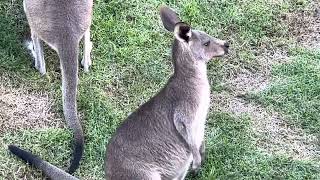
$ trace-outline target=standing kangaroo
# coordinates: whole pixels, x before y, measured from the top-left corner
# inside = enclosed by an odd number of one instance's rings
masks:
[[[63,112],[68,125],[72,130],[74,134],[74,156],[69,168],[69,173],[73,173],[78,167],[83,153],[84,145],[84,137],[82,128],[77,116],[77,107],[76,102],[78,78],[78,64],[79,42],[84,35],[84,54],[82,62],[85,71],[88,71],[91,62],[90,55],[92,47],[92,43],[90,40],[90,27],[92,16],[92,12],[93,0],[24,0],[24,8],[31,31],[32,43],[27,44],[35,58],[34,64],[35,66],[43,76],[46,73],[45,62],[43,54],[43,49],[41,40],[45,42],[57,52],[59,56],[62,72]]]
[[[160,12],[162,21],[166,29],[173,32],[175,37],[173,45],[172,52],[174,67],[174,73],[165,86],[157,95],[141,106],[126,119],[119,127],[107,146],[107,150],[105,162],[105,167],[106,179],[113,180],[183,180],[185,177],[191,164],[193,170],[199,170],[205,149],[204,142],[204,134],[206,117],[208,112],[210,101],[210,88],[207,76],[206,64],[211,58],[222,56],[227,53],[229,45],[224,41],[213,38],[203,32],[194,30],[187,24],[182,22],[174,11],[167,7],[161,7]],[[60,178],[70,179],[75,178],[35,156],[15,146],[10,145],[9,148],[11,152],[28,162],[43,170],[47,174],[59,174]]]

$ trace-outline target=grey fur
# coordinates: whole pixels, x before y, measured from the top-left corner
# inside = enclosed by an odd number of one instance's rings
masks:
[[[43,160],[37,156],[27,151],[23,150],[18,147],[13,145],[9,145],[8,148],[10,151],[11,152],[21,159],[37,168],[41,169],[50,179],[55,180],[75,180],[78,179],[60,169],[49,163]]]
[[[85,33],[85,49],[83,62],[84,70],[87,72],[91,64],[90,53],[92,46],[90,39],[90,27],[92,16],[92,10],[93,0],[24,0],[24,9],[30,26],[33,45],[34,52],[35,58],[35,66],[42,75],[46,73],[44,56],[43,55],[42,41],[46,42],[49,45],[59,54],[62,73],[63,108],[65,118],[69,127],[73,130],[75,142],[75,152],[73,161],[71,162],[70,171],[72,174],[77,168],[82,155],[84,143],[83,131],[77,116],[77,107],[76,102],[78,78],[78,66],[79,42]]]
[[[175,38],[172,49],[172,54],[174,66],[174,73],[170,78],[164,88],[160,90],[158,94],[153,97],[134,112],[121,124],[108,144],[105,161],[105,167],[106,179],[111,180],[183,180],[187,174],[191,163],[193,171],[199,169],[205,152],[204,139],[204,132],[206,116],[209,108],[210,96],[210,89],[206,69],[206,64],[211,58],[226,54],[229,46],[226,42],[211,37],[203,32],[192,30],[187,24],[179,22],[180,20],[174,11],[166,7],[162,7],[160,11],[161,17],[165,27],[171,31],[175,31]],[[45,164],[42,160],[29,153],[13,146],[8,148],[14,153],[23,159],[34,164]],[[61,177],[61,179],[68,179],[66,173],[53,166],[50,166],[52,172],[57,173],[56,177]],[[210,44],[205,45],[209,40]]]
[[[211,58],[226,54],[229,45],[224,41],[213,38],[201,31],[192,30],[187,24],[179,22],[180,20],[174,11],[166,7],[162,7],[160,11],[161,18],[165,27],[170,31],[174,31],[176,37],[174,41],[172,49],[174,66],[174,73],[165,86],[157,95],[141,106],[126,119],[115,132],[107,147],[105,166],[106,176],[108,180],[121,180],[160,179],[164,180],[175,179],[180,180],[184,179],[191,163],[193,170],[199,170],[201,163],[201,154],[204,154],[204,132],[206,116],[209,108],[210,94],[210,87],[207,77],[206,64]]]

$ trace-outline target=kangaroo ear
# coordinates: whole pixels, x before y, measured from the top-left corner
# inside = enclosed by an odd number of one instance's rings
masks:
[[[192,34],[191,29],[191,28],[188,24],[181,22],[180,22],[176,24],[174,30],[174,34],[176,38],[177,39],[182,42],[187,42],[187,44],[190,40]]]
[[[175,27],[175,23],[176,24],[181,21],[176,12],[174,11],[170,8],[165,6],[161,6],[160,9],[160,16],[164,26],[167,30],[173,32]]]

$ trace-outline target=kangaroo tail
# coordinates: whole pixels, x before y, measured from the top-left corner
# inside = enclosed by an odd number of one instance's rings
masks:
[[[32,165],[41,170],[51,179],[54,180],[77,180],[77,178],[76,178],[62,170],[55,166],[43,160],[39,157],[31,153],[21,149],[18,147],[13,145],[9,145],[8,148],[10,151],[12,153],[23,160],[31,165]]]
[[[78,40],[70,39],[69,40],[67,36],[61,43],[58,47],[58,54],[60,58],[60,62],[62,71],[62,87],[63,97],[62,95],[63,103],[63,108],[64,116],[67,122],[69,127],[72,129],[74,137],[74,146],[73,157],[68,171],[70,174],[74,173],[79,166],[83,154],[84,148],[84,137],[82,127],[77,115],[77,104],[76,99],[77,95],[78,75],[78,62],[79,44]]]
[[[74,173],[79,166],[80,165],[80,161],[82,157],[84,149],[84,140],[83,136],[79,136],[77,137],[79,138],[75,137],[74,146],[73,155],[73,159],[71,161],[70,166],[68,170],[69,173],[72,174]]]

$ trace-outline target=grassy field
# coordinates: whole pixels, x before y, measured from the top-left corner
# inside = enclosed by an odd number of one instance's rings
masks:
[[[160,5],[166,4],[179,11],[183,20],[198,29],[203,30],[216,37],[230,41],[232,49],[229,56],[210,62],[208,68],[209,77],[212,87],[213,99],[206,130],[207,159],[199,174],[188,176],[189,179],[320,179],[320,144],[318,139],[320,135],[320,51],[310,46],[301,46],[296,39],[297,34],[292,33],[297,28],[292,19],[303,18],[294,14],[301,12],[313,12],[317,1],[299,0],[223,0],[219,1],[201,0],[164,1],[160,0],[128,1],[112,0],[108,1],[96,0],[94,6],[94,17],[92,27],[92,39],[94,46],[92,55],[93,65],[90,73],[80,73],[78,105],[86,138],[84,157],[78,170],[75,175],[82,179],[103,179],[103,161],[105,154],[105,146],[115,129],[125,117],[159,90],[166,82],[172,71],[170,48],[173,36],[164,29],[161,23],[158,11]],[[5,91],[0,89],[0,107],[10,107],[13,112],[0,111],[0,121],[10,121],[8,127],[1,124],[0,147],[0,179],[43,179],[41,172],[29,167],[9,154],[6,149],[8,144],[16,144],[30,150],[53,164],[66,169],[70,160],[71,134],[66,128],[62,119],[61,95],[60,88],[61,82],[58,58],[54,51],[46,48],[47,75],[43,77],[30,65],[32,60],[22,42],[24,34],[28,29],[20,0],[1,0],[0,5],[0,86],[11,90]],[[223,111],[220,105],[228,99],[237,100],[259,108],[271,114],[277,114],[285,125],[281,126],[282,134],[274,134],[286,143],[280,143],[281,153],[272,150],[279,146],[275,144],[262,143],[262,139],[272,140],[268,132],[261,137],[256,128],[259,124],[263,129],[263,124],[257,116],[261,111],[251,110],[251,114],[244,108],[243,113],[237,114],[230,103]],[[40,119],[24,124],[21,119],[28,121],[27,114],[32,112],[18,113],[14,111],[19,105],[12,106],[12,102],[25,94],[36,99],[46,97],[54,102],[49,108],[56,118],[47,118],[45,122]],[[257,90],[244,90],[254,82],[255,76],[262,77],[267,87]],[[300,153],[293,154],[283,146],[291,147],[289,143],[296,145]],[[11,97],[12,101],[4,98],[6,94],[10,94],[12,88],[16,92]],[[214,96],[224,94],[226,98],[216,102]],[[37,107],[31,97],[25,105]],[[244,73],[251,78],[237,81]],[[286,61],[277,61],[278,51]],[[243,89],[241,82],[250,82]],[[311,139],[307,141],[299,136]],[[299,134],[292,138],[291,134]],[[15,118],[8,117],[15,114]]]

